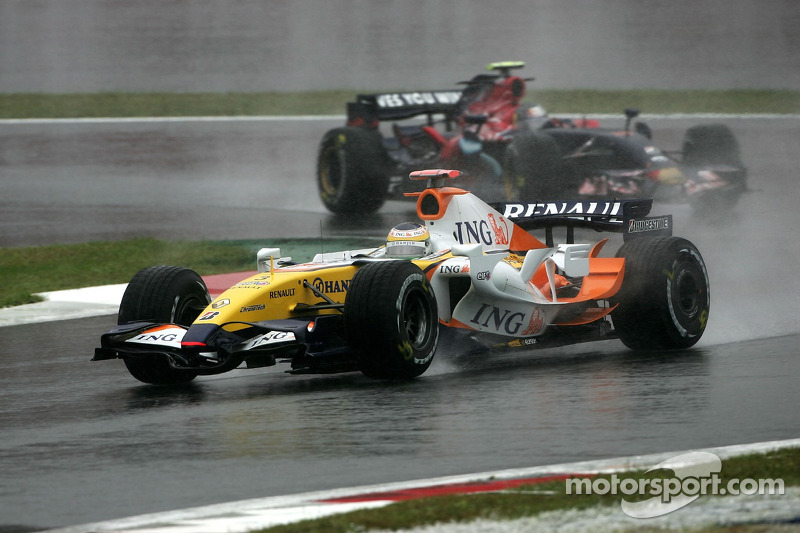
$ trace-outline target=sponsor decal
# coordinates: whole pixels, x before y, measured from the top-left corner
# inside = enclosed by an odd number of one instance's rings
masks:
[[[311,283],[317,290],[323,293],[335,293],[346,292],[349,287],[350,280],[323,280],[318,277]]]
[[[508,245],[508,222],[502,217],[498,220],[490,213],[487,220],[479,220],[456,222],[456,228],[452,235],[460,244],[468,244],[470,243],[490,245],[495,244]]]
[[[612,202],[602,201],[597,202],[583,201],[569,201],[565,202],[527,203],[507,203],[503,204],[504,210],[503,215],[509,219],[520,218],[527,218],[537,216],[564,215],[600,215],[615,216],[622,212],[622,202],[610,201]]]
[[[269,297],[272,299],[276,298],[280,298],[290,296],[294,296],[295,292],[295,288],[289,288],[285,289],[269,291]]]
[[[508,264],[514,268],[520,270],[523,264],[524,258],[516,254],[510,254],[505,257],[502,261]]]
[[[478,281],[482,281],[489,280],[491,276],[491,275],[490,271],[481,271],[476,274],[476,278]]]
[[[216,301],[212,303],[211,307],[214,309],[219,309],[226,306],[230,304],[230,300],[226,298],[227,299],[221,299]]]
[[[390,93],[382,94],[376,96],[376,103],[379,108],[394,108],[407,106],[445,104],[453,104],[457,103],[461,96],[461,91],[426,91],[424,92]]]
[[[668,230],[670,229],[671,216],[665,216],[661,217],[650,217],[643,219],[631,219],[628,223],[628,233],[633,233]]]
[[[259,289],[262,287],[267,286],[271,283],[269,281],[259,280],[253,281],[246,281],[240,282],[233,286],[233,288],[248,288]]]
[[[422,236],[427,234],[427,228],[424,226],[406,230],[399,230],[394,227],[391,231],[391,236],[398,238],[404,238],[404,239]]]
[[[498,222],[492,213],[489,213],[487,218],[494,234],[496,244],[508,245],[508,223],[502,216]]]
[[[541,310],[537,306],[532,313],[529,321],[528,326],[521,334],[525,336],[538,334],[542,330],[544,323],[544,319]]]
[[[470,322],[488,329],[490,328],[511,335],[517,334],[523,325],[525,314],[521,312],[513,312],[509,310],[500,308],[494,305],[488,304],[481,304],[481,306],[473,317]]]
[[[130,342],[143,344],[164,345],[178,348],[182,345],[180,343],[186,331],[182,328],[173,326],[164,326],[145,331],[125,342]]]
[[[526,338],[520,339],[515,339],[507,344],[510,347],[519,347],[535,345],[539,343],[539,338],[533,337]]]
[[[246,306],[241,307],[240,312],[242,313],[265,310],[266,306],[263,304],[256,304],[252,305]]]
[[[209,311],[200,316],[197,320],[200,321],[205,321],[210,320],[216,317],[220,314],[218,311]]]
[[[246,349],[250,349],[265,345],[285,342],[296,341],[295,334],[291,332],[279,331],[270,331],[251,340]]]
[[[452,265],[444,264],[439,267],[439,273],[444,274],[455,274],[460,273],[462,269],[462,265],[458,264]]]

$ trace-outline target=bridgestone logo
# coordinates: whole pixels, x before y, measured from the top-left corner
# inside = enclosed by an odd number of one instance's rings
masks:
[[[669,229],[669,217],[662,217],[660,218],[655,218],[640,220],[630,220],[629,222],[628,233],[634,233],[654,231],[665,230]]]

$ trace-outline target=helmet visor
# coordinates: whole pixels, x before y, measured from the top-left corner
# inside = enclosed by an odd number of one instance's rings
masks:
[[[388,257],[402,259],[410,259],[422,257],[427,254],[427,247],[425,242],[415,241],[391,241],[386,243],[386,254]]]

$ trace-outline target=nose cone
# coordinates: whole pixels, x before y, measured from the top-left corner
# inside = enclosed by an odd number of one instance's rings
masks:
[[[219,327],[218,325],[209,323],[210,324],[194,323],[188,329],[181,342],[181,347],[185,349],[198,351],[215,350],[216,348],[214,341],[215,334]]]

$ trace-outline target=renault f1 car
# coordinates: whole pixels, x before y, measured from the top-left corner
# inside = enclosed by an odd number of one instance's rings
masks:
[[[708,273],[702,255],[690,241],[671,235],[672,215],[650,217],[651,200],[593,201],[487,204],[469,191],[448,185],[461,176],[457,170],[429,170],[410,173],[414,181],[428,181],[425,190],[413,194],[420,223],[405,223],[392,228],[385,246],[317,255],[311,262],[299,264],[282,257],[278,248],[263,248],[257,255],[258,273],[237,283],[212,300],[201,277],[186,268],[160,266],[143,269],[132,278],[121,301],[117,326],[102,336],[93,360],[122,359],[130,373],[141,382],[156,384],[186,383],[199,375],[219,374],[241,366],[252,368],[288,363],[290,373],[326,373],[356,371],[380,379],[409,379],[420,375],[428,368],[444,335],[457,346],[461,340],[484,354],[499,350],[538,348],[618,338],[631,349],[679,349],[691,347],[701,338],[707,323],[710,302]],[[599,255],[608,238],[588,243],[575,243],[575,232],[581,228],[621,233],[624,241],[613,258]],[[565,243],[555,243],[554,231],[566,233]],[[535,230],[544,234],[544,241],[534,236]]]
[[[529,79],[513,74],[525,63],[510,61],[488,64],[489,71],[462,82],[464,89],[370,94],[362,94],[347,105],[347,125],[325,132],[317,154],[317,180],[320,199],[331,212],[342,214],[362,214],[377,211],[387,199],[401,199],[416,188],[404,178],[414,169],[440,167],[461,169],[470,180],[459,184],[479,193],[487,201],[657,197],[673,201],[690,201],[699,212],[708,212],[710,207],[731,207],[746,189],[747,170],[742,163],[736,138],[728,127],[722,124],[697,125],[686,131],[681,151],[664,152],[653,144],[651,129],[641,121],[629,127],[638,110],[627,110],[625,128],[601,128],[596,120],[550,118],[541,106],[523,102]]]

